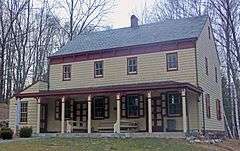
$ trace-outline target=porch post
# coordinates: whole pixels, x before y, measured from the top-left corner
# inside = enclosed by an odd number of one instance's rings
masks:
[[[120,95],[119,92],[116,96],[117,104],[117,133],[120,133],[120,112],[121,114],[120,109],[121,111],[120,106]]]
[[[91,95],[89,95],[88,98],[88,133],[91,133]]]
[[[187,119],[186,104],[186,89],[182,89],[182,113],[183,119],[182,117],[183,121],[183,132],[186,133],[187,131]]]
[[[62,104],[61,117],[61,133],[64,133],[65,121],[65,96],[63,96],[62,99]]]
[[[152,133],[152,111],[151,96],[151,91],[149,91],[147,95],[148,97],[148,132],[151,133]]]
[[[40,109],[41,103],[40,105],[41,101],[41,98],[40,97],[35,99],[37,99],[37,128],[36,133],[39,134],[40,132]]]

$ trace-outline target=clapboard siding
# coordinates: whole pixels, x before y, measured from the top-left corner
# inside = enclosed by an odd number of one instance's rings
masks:
[[[25,126],[32,127],[34,133],[36,132],[37,116],[37,100],[34,98],[24,98],[20,100],[23,101],[27,101],[28,103],[28,119],[27,123],[21,124],[20,122],[20,127]],[[16,98],[14,97],[10,99],[9,104],[9,127],[13,129],[15,129],[16,121]],[[39,92],[41,90],[47,90],[47,83],[45,82],[39,81],[22,92],[20,93],[30,93]]]
[[[207,93],[210,94],[211,117],[209,120],[206,116],[206,112],[205,112],[206,125],[206,129],[209,130],[224,130],[224,122],[223,120],[219,121],[217,120],[216,111],[216,99],[218,99],[222,101],[221,82],[220,67],[220,63],[219,63],[216,49],[212,33],[211,34],[211,39],[209,39],[208,32],[208,27],[210,27],[210,23],[209,20],[208,20],[198,40],[196,45],[197,51],[197,62],[198,76],[199,86],[203,87],[204,95],[204,105],[205,105],[205,94]],[[207,57],[208,61],[209,75],[207,76],[205,71],[205,57]],[[218,83],[215,82],[215,67],[217,67],[218,75]],[[199,103],[199,110],[202,111],[201,103]],[[202,112],[200,112],[200,120],[202,120]],[[204,106],[205,111],[206,111],[206,107],[207,106]],[[223,109],[223,106],[221,102],[221,106]]]
[[[9,116],[9,108],[8,104],[4,103],[0,103],[0,121],[3,121],[8,119],[9,118],[8,114]]]
[[[199,129],[199,122],[200,124],[199,117],[198,102],[198,94],[194,93],[191,93],[191,92],[187,94],[187,104],[189,120],[189,128],[190,130]]]
[[[94,78],[94,60],[77,62],[70,63],[72,66],[72,76],[71,81],[62,81],[62,69],[64,64],[58,64],[50,65],[50,90],[63,89],[79,88],[88,87],[92,87],[123,84],[139,83],[159,81],[163,81],[168,80],[182,82],[188,82],[192,84],[196,84],[196,73],[194,53],[194,48],[190,49],[178,50],[172,51],[168,51],[168,53],[174,52],[178,51],[178,56],[179,70],[175,71],[167,72],[166,65],[166,52],[151,53],[147,54],[136,55],[138,58],[138,75],[127,75],[127,57],[117,57],[104,59],[104,78]]]
[[[28,119],[27,123],[21,124],[23,123],[20,123],[20,127],[26,126],[28,127],[32,127],[33,129],[34,134],[36,131],[37,115],[37,103],[36,99],[32,98],[26,98],[21,100],[22,101],[27,101],[28,103]],[[15,129],[16,121],[16,99],[15,97],[10,100],[9,113],[9,126],[11,129]]]

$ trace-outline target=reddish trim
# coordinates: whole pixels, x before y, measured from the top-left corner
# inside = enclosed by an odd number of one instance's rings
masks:
[[[17,94],[16,97],[22,98],[41,97],[61,96],[78,95],[82,94],[111,93],[122,93],[136,91],[158,90],[165,89],[179,89],[186,88],[201,94],[202,90],[200,87],[197,87],[189,83],[183,83],[171,81],[164,81],[162,82],[142,83],[135,84],[117,85],[111,86],[91,87],[87,88],[67,89],[57,90],[41,91],[38,93],[31,93]]]
[[[178,50],[183,49],[194,48],[197,38],[189,38],[191,39],[186,39],[157,43],[147,44],[132,46],[121,47],[109,49],[101,50],[90,51],[77,53],[54,56],[49,57],[49,61],[50,65],[57,64],[67,63],[84,61],[89,60],[99,59],[110,58],[114,57],[127,56],[141,54],[152,53],[164,51]]]

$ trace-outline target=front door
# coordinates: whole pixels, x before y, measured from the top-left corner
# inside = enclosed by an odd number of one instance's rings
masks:
[[[162,109],[162,105],[160,97],[154,97],[156,98],[152,98],[152,131],[155,132],[159,132],[163,131],[163,122]]]
[[[87,104],[88,106],[87,102],[75,101],[74,104],[73,120],[77,122],[74,125],[74,127],[80,130],[86,129],[87,127],[87,113],[88,111],[87,106],[88,108]]]
[[[47,104],[41,104],[40,109],[40,133],[44,133],[47,132],[47,120],[48,108]]]

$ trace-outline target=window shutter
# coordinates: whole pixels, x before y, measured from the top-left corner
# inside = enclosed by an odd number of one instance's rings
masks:
[[[95,118],[94,113],[95,115],[94,111],[95,113],[95,107],[94,103],[95,105],[95,101],[96,100],[92,99],[91,108],[91,119],[94,120]],[[88,113],[88,112],[87,111],[87,113]]]
[[[211,118],[211,114],[210,103],[210,95],[208,94],[205,95],[206,109],[206,114],[208,118]]]
[[[124,96],[122,96],[121,101],[121,117],[126,117],[126,97]]]
[[[105,118],[109,118],[109,98],[107,97],[103,98],[105,99],[105,104],[104,102],[105,106]]]
[[[161,93],[160,97],[161,95],[162,109],[162,115],[165,116],[166,116],[167,112],[166,98],[166,93]]]
[[[73,120],[73,109],[74,111],[73,106],[73,102],[75,101],[71,100],[70,103],[70,108],[71,106],[70,111],[71,111],[70,115],[70,119]]]
[[[61,100],[56,100],[55,103],[55,118],[56,120],[60,120],[61,118]]]
[[[144,99],[144,95],[141,95],[139,98],[139,115],[140,117],[144,117],[144,101],[145,103]]]
[[[216,102],[216,109],[217,115],[217,119],[220,120],[222,119],[221,110],[220,100],[217,99]]]

